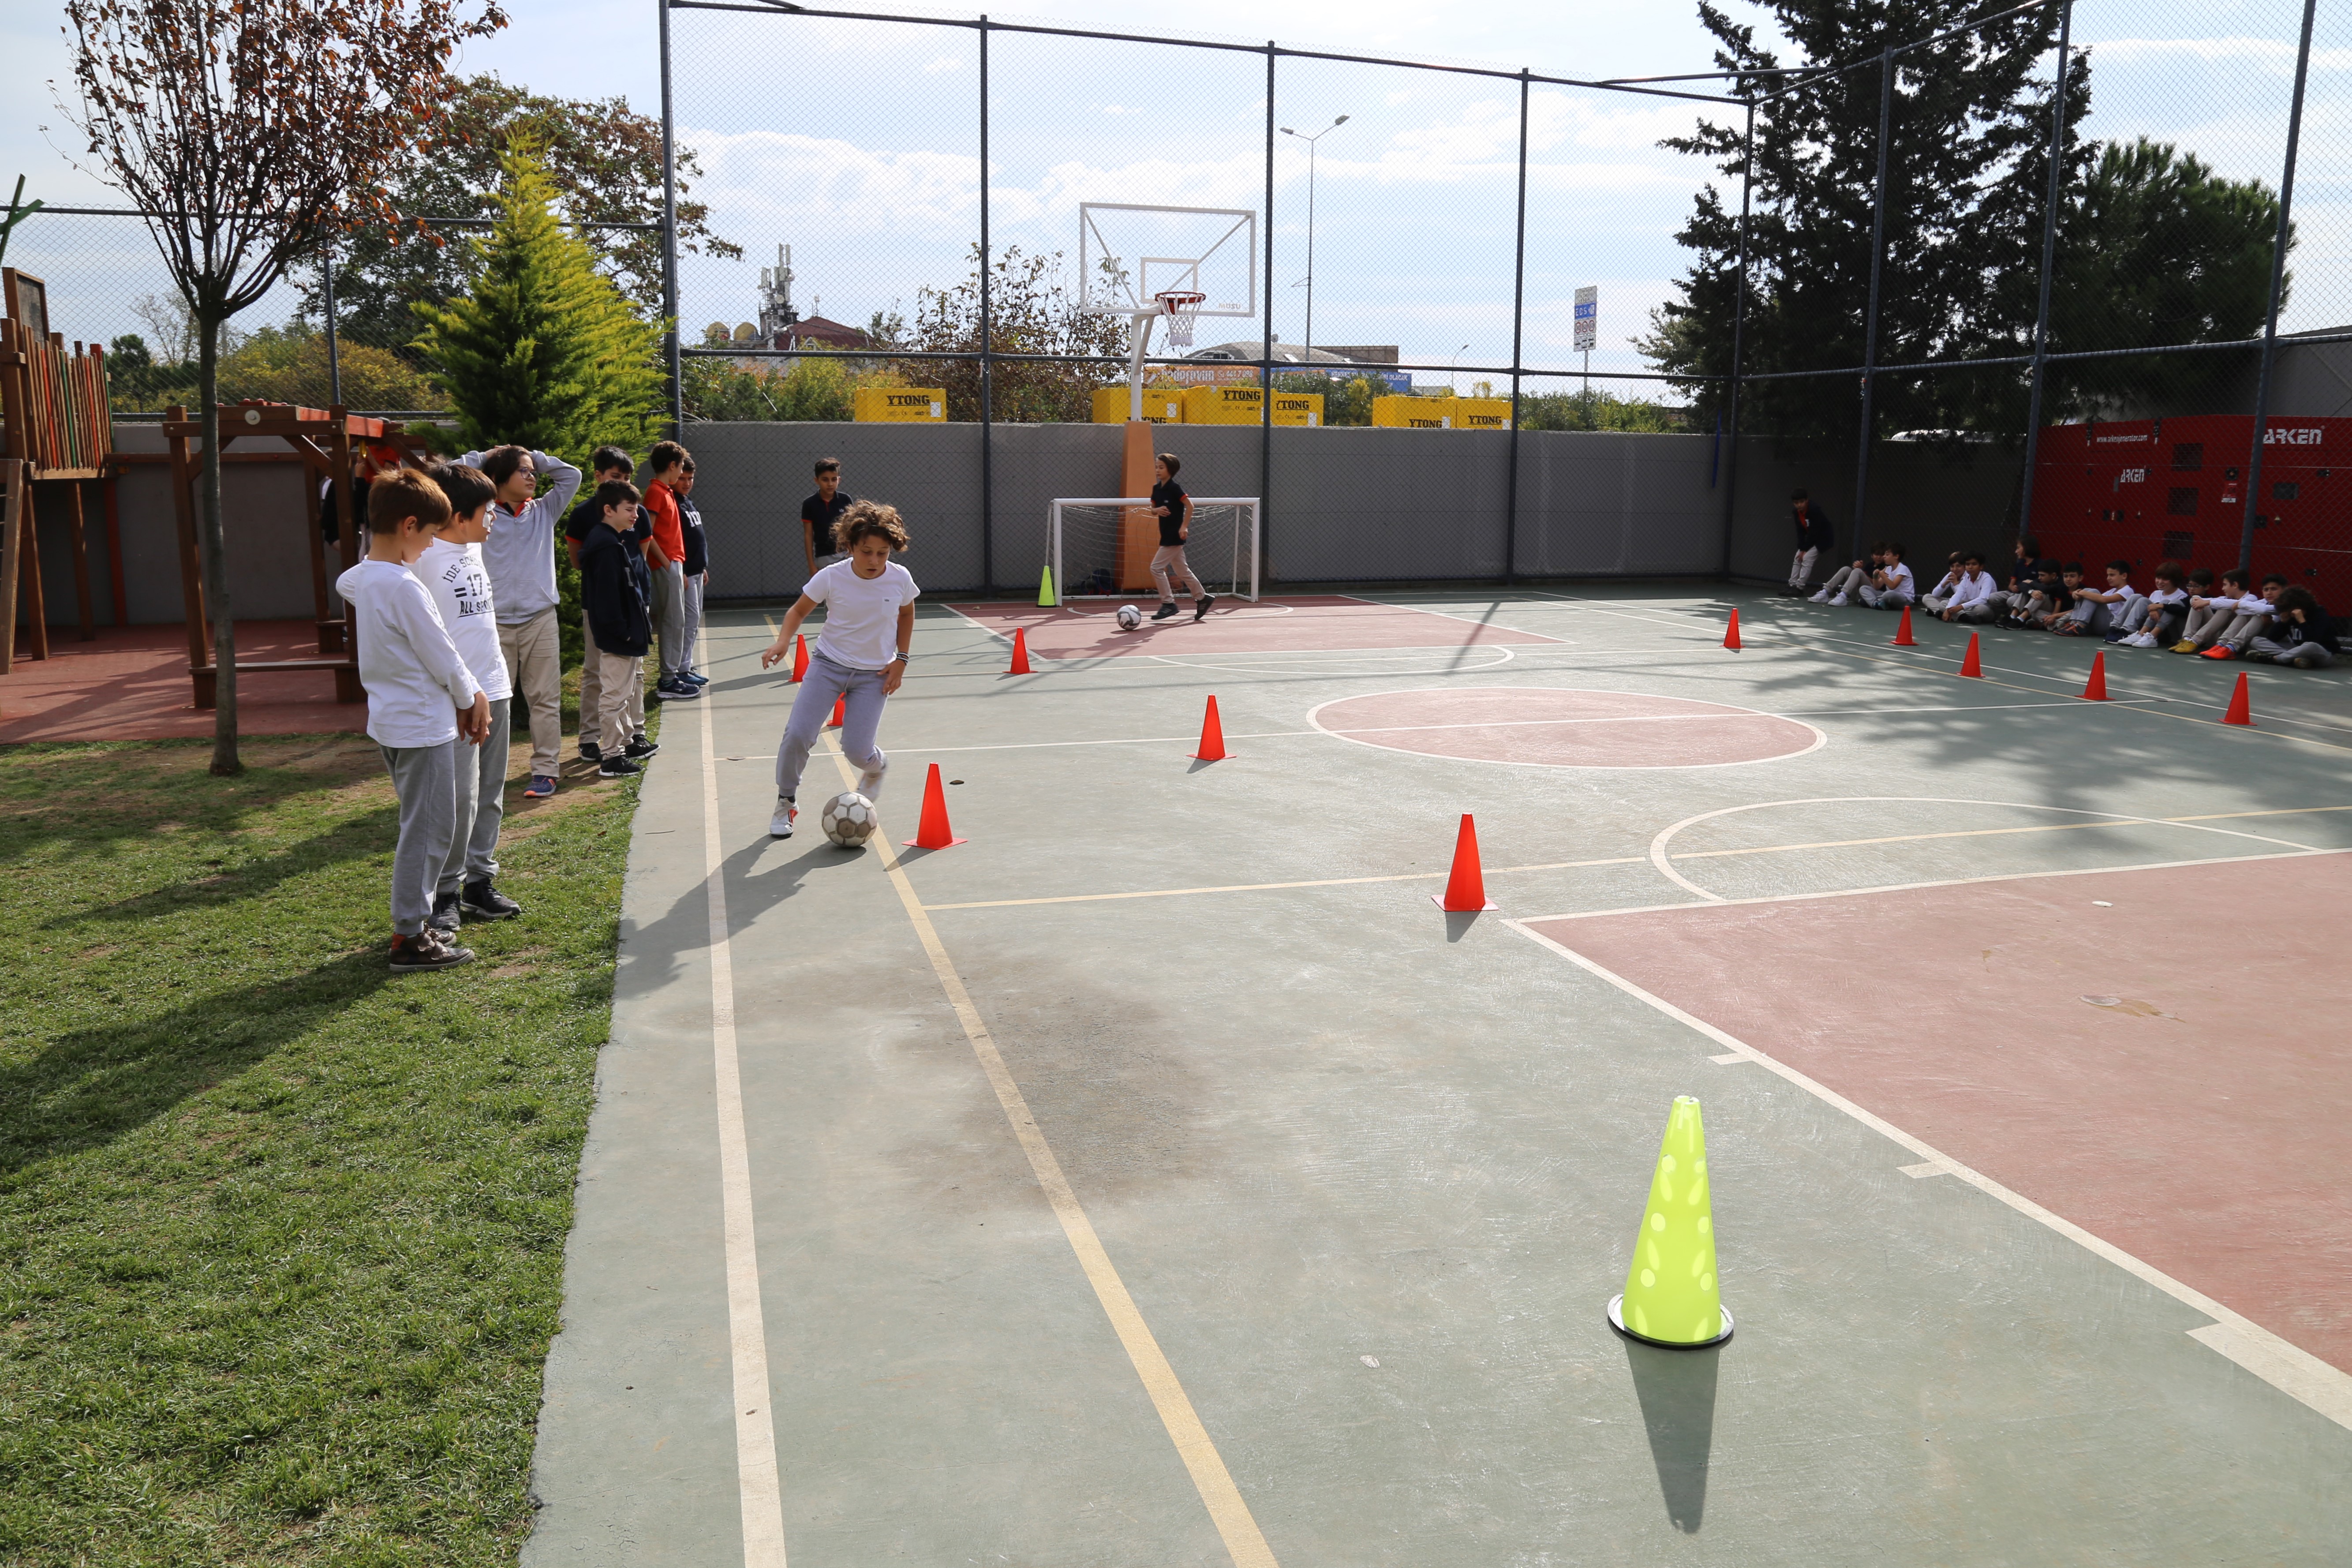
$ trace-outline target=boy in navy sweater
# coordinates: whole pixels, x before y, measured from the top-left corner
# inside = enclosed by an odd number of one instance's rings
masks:
[[[646,562],[633,540],[642,497],[626,480],[613,479],[599,485],[593,499],[600,520],[580,542],[579,563],[584,612],[591,645],[586,655],[597,662],[601,707],[597,727],[602,742],[601,777],[625,777],[641,772],[638,761],[656,750],[645,738],[643,661],[651,643],[651,585]]]

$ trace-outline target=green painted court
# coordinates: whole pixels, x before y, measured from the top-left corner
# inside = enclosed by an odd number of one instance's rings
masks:
[[[2319,674],[2108,650],[2108,702],[2081,701],[2091,646],[1989,631],[1981,680],[1957,678],[1964,637],[1936,624],[1896,649],[1894,617],[1703,590],[1616,588],[1274,600],[1121,638],[1104,616],[923,601],[913,671],[885,719],[887,848],[835,849],[813,816],[848,779],[828,751],[813,762],[796,837],[767,837],[774,750],[794,689],[757,666],[772,621],[735,609],[707,630],[708,700],[669,709],[635,821],[613,1037],[603,1060],[538,1447],[532,1564],[795,1564],[2337,1563],[2352,1533],[2352,1205],[2340,1183],[2351,1102],[2342,914],[2352,893],[2352,682]],[[1703,1102],[1728,1342],[1680,1352],[1632,1343],[1609,1328],[1673,1100]],[[1490,913],[1438,910],[1463,813],[1475,816]],[[933,763],[962,845],[904,849]],[[1192,756],[1212,694],[1231,756]],[[2256,724],[2217,722],[2244,670]],[[1035,673],[1004,673],[1020,628]]]

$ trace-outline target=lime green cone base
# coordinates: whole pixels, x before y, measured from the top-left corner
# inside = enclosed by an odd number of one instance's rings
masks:
[[[1695,1342],[1677,1342],[1654,1339],[1634,1331],[1624,1323],[1622,1312],[1623,1299],[1622,1294],[1612,1298],[1608,1309],[1608,1319],[1612,1329],[1626,1338],[1658,1347],[1681,1350],[1707,1348],[1726,1342],[1733,1334],[1733,1317],[1728,1308],[1718,1302],[1717,1308],[1720,1321],[1720,1331],[1715,1338]]]

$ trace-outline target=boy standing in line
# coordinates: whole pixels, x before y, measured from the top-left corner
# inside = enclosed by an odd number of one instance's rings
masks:
[[[840,490],[840,461],[831,457],[819,458],[814,466],[815,492],[803,502],[801,512],[808,578],[814,578],[821,556],[829,562],[841,554],[835,542],[834,528],[842,512],[855,501],[853,497]]]
[[[474,954],[429,924],[437,883],[456,834],[455,813],[461,742],[479,745],[490,729],[489,703],[441,622],[432,596],[409,568],[451,514],[440,488],[418,470],[404,469],[376,479],[369,496],[367,557],[337,577],[336,591],[352,609],[360,675],[368,695],[368,734],[379,744],[396,792],[399,822],[390,898],[394,933],[388,963],[395,974],[446,968],[470,961]]]
[[[497,605],[497,649],[509,692],[519,691],[527,705],[532,748],[527,798],[544,798],[555,793],[561,750],[561,646],[553,545],[554,524],[581,484],[580,470],[554,457],[509,445],[462,458],[459,463],[486,477],[496,491],[488,532],[478,552]],[[547,494],[534,497],[541,477],[552,480]],[[479,666],[477,672],[487,679],[490,667]],[[499,752],[502,770],[506,751],[502,741]]]
[[[601,483],[593,499],[599,511],[600,523],[581,544],[582,594],[591,640],[586,656],[599,661],[601,704],[598,724],[605,749],[598,769],[603,778],[626,777],[641,772],[637,759],[651,754],[654,748],[645,742],[643,659],[653,639],[647,562],[633,541],[640,507],[640,493],[625,480]]]
[[[583,605],[583,659],[580,694],[579,752],[583,761],[600,763],[603,754],[599,727],[602,700],[600,668]],[[566,545],[575,568],[580,564],[583,545],[602,525],[602,511],[592,490],[564,520]],[[634,474],[635,461],[625,450],[610,445],[598,447],[592,458],[592,469],[598,489],[615,480],[626,483]],[[651,517],[641,510],[631,535],[632,543],[641,548],[651,533]]]
[[[478,673],[489,710],[490,724],[471,762],[460,756],[457,771],[454,834],[437,884],[430,924],[450,934],[458,931],[461,917],[498,921],[520,914],[521,907],[495,889],[495,850],[502,822],[504,791],[509,757],[511,684],[507,670],[482,550],[496,489],[482,469],[449,464],[432,475],[449,504],[453,516],[409,567],[432,595],[441,621],[468,668]]]
[[[709,678],[695,668],[709,574],[709,547],[701,519],[692,500],[696,466],[694,458],[688,454],[671,487],[684,524],[685,553],[686,622],[682,641],[686,661],[682,678],[698,687],[708,685]]]
[[[689,658],[684,642],[686,547],[683,521],[671,487],[688,454],[679,443],[667,439],[655,444],[647,462],[652,479],[644,493],[644,506],[652,517],[652,538],[643,546],[653,585],[653,607],[660,645],[657,698],[666,700],[693,700],[700,697],[700,688],[682,678]]]

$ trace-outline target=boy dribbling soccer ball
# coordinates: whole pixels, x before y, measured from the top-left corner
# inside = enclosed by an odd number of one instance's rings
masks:
[[[777,798],[770,832],[776,839],[792,837],[799,788],[807,760],[836,700],[844,702],[843,752],[863,771],[856,792],[873,801],[879,794],[889,762],[877,742],[884,702],[899,689],[908,662],[918,588],[912,576],[891,557],[908,547],[908,535],[896,509],[862,500],[847,508],[834,525],[834,545],[847,556],[817,571],[786,616],[775,641],[761,654],[763,669],[789,658],[801,626],[821,604],[827,613],[780,744],[776,767]]]

